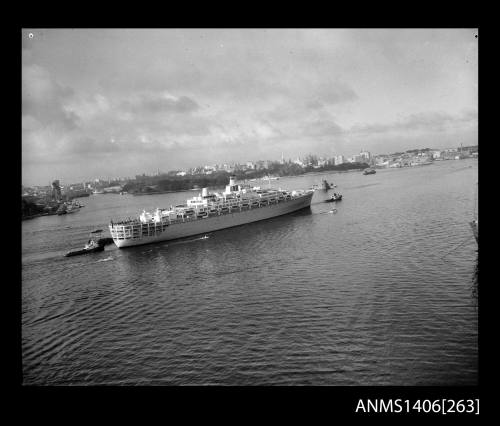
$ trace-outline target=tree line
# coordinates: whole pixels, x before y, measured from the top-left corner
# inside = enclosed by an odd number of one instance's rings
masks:
[[[130,181],[124,185],[123,190],[132,193],[151,193],[167,191],[181,191],[195,188],[212,187],[222,187],[228,184],[230,175],[234,175],[237,180],[245,180],[261,178],[268,175],[277,176],[294,176],[311,172],[334,171],[345,171],[355,169],[363,169],[370,166],[365,163],[346,163],[338,165],[326,165],[319,167],[308,166],[304,167],[293,163],[272,163],[266,169],[254,170],[236,170],[232,173],[225,171],[218,171],[208,175],[204,174],[180,176],[140,176],[134,181]]]

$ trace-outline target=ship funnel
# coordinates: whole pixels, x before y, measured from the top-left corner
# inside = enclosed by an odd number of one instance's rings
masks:
[[[202,191],[202,197],[207,197],[208,195],[208,188],[203,188]]]

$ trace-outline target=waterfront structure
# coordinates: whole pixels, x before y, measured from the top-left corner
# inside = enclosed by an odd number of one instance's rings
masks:
[[[122,186],[118,186],[120,185],[116,186],[112,186],[103,188],[102,191],[104,193],[118,193],[122,191]]]
[[[441,157],[441,151],[439,150],[432,150],[434,151],[430,151],[430,153],[429,153],[433,159],[436,159]]]
[[[223,193],[208,193],[208,189],[204,188],[199,196],[188,199],[186,204],[178,205],[169,209],[157,209],[153,214],[143,211],[138,219],[116,222],[111,221],[109,227],[114,243],[120,248],[146,244],[181,238],[205,233],[267,219],[296,211],[310,206],[314,190],[297,190],[291,191],[271,189],[262,189],[248,185],[236,184],[232,175],[230,181]]]

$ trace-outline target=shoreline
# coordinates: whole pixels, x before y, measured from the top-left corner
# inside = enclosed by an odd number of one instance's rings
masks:
[[[146,192],[139,192],[133,193],[135,192],[130,192],[127,194],[130,194],[134,196],[153,195],[157,195],[169,193],[184,192],[184,191],[195,190],[193,189],[183,189],[185,190],[171,191],[164,191]]]

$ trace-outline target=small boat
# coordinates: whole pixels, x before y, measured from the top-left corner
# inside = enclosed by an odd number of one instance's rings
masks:
[[[334,193],[329,199],[325,200],[325,202],[330,202],[341,201],[342,199],[342,194],[338,193]]]
[[[80,205],[76,204],[68,204],[66,210],[66,214],[74,213],[78,211],[81,207]]]
[[[65,256],[65,257],[69,257],[79,255],[91,253],[96,252],[104,251],[104,247],[105,246],[96,244],[94,245],[90,244],[86,244],[84,248],[79,250],[75,250],[68,252]]]
[[[105,244],[102,243],[102,239],[100,237],[103,230],[97,230],[90,233],[91,237],[88,242],[83,249],[69,251],[64,257],[69,257],[73,256],[86,254],[96,252],[104,251]]]
[[[332,186],[325,180],[323,180],[322,183],[322,188],[323,190],[327,190],[331,189]]]
[[[72,203],[66,202],[62,203],[58,209],[56,213],[60,215],[68,214],[77,212],[83,206],[78,203],[74,201]]]
[[[363,173],[363,175],[375,174],[377,172],[374,169],[368,168],[369,169],[365,169]]]

